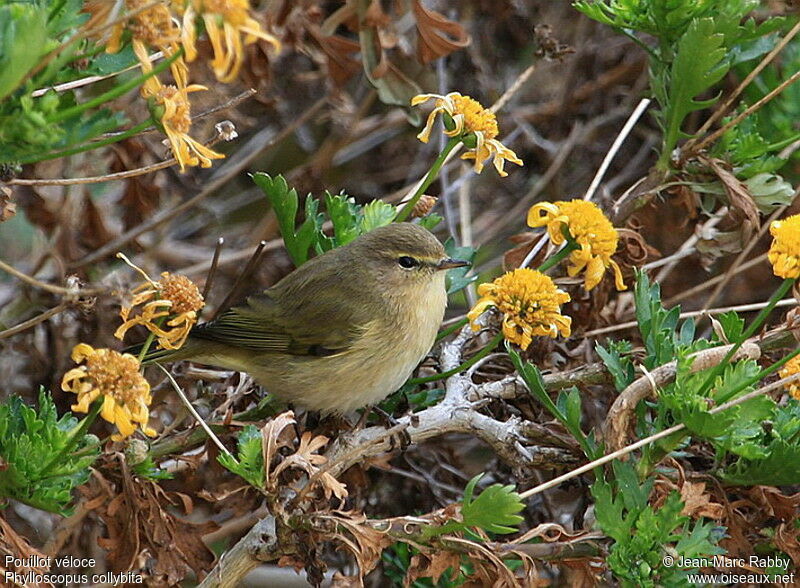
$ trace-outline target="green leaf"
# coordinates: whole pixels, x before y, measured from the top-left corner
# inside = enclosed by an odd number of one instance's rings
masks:
[[[361,224],[361,230],[362,234],[371,231],[376,228],[390,224],[394,219],[396,215],[396,208],[392,205],[384,201],[377,199],[363,206],[363,220]]]
[[[718,98],[697,101],[696,97],[709,89],[723,77],[729,68],[729,64],[725,59],[726,53],[724,45],[725,36],[718,32],[713,18],[703,18],[692,21],[685,33],[678,42],[675,58],[670,71],[670,83],[666,93],[666,102],[661,105],[664,111],[664,134],[662,154],[662,161],[668,160],[679,139],[683,122],[687,115],[696,110],[706,108],[713,104]]]
[[[32,3],[14,2],[0,6],[0,102],[15,90],[27,74],[52,47],[47,36],[47,13],[45,8]]]
[[[264,487],[265,477],[262,448],[262,435],[258,428],[252,425],[248,425],[241,430],[238,436],[238,449],[237,460],[227,454],[219,454],[218,461],[226,468],[244,479],[253,486],[260,489]]]
[[[325,206],[334,228],[334,233],[333,246],[339,246],[347,244],[361,234],[360,227],[359,208],[354,199],[343,193],[334,196],[327,192],[325,193]]]
[[[491,533],[504,534],[514,533],[518,531],[518,525],[525,519],[516,513],[524,510],[525,506],[513,485],[507,485],[493,484],[485,489],[477,498],[471,501],[471,492],[468,498],[466,489],[461,511],[463,518],[463,524],[468,527],[476,527]],[[479,475],[472,479],[476,483],[481,476]],[[471,481],[472,487],[475,484]]]
[[[457,247],[453,239],[449,237],[444,244],[446,252],[449,257],[471,262],[469,266],[454,268],[447,271],[446,275],[447,291],[448,295],[457,292],[477,280],[478,275],[466,276],[471,271],[477,251],[474,247]]]
[[[440,214],[432,213],[424,217],[419,220],[419,224],[424,228],[431,231],[442,222],[443,218]]]
[[[461,532],[467,532],[472,528],[480,528],[489,533],[506,534],[518,532],[518,525],[525,519],[517,513],[523,510],[525,506],[513,485],[506,485],[494,484],[483,490],[480,495],[473,499],[473,495],[475,487],[484,474],[479,474],[471,479],[465,487],[463,500],[461,506],[461,520],[451,520],[440,526],[429,526],[422,533],[428,538],[448,533]]]
[[[615,387],[619,393],[635,380],[635,372],[633,363],[630,358],[625,355],[632,352],[632,346],[629,341],[621,340],[618,341],[612,340],[607,341],[607,347],[603,347],[600,343],[596,343],[595,350],[611,374],[614,380]]]
[[[730,311],[716,316],[716,319],[721,326],[727,340],[728,341],[737,341],[741,340],[744,330],[745,321],[734,311]]]
[[[4,464],[0,481],[0,496],[11,498],[40,509],[69,515],[73,489],[87,481],[89,476],[89,467],[99,455],[99,443],[94,435],[82,434],[75,444],[73,437],[80,431],[78,421],[68,412],[59,419],[51,396],[41,389],[38,410],[28,406],[18,397],[11,397],[0,405],[0,463]],[[52,461],[63,452],[57,462]]]
[[[274,178],[262,171],[251,175],[254,182],[265,193],[277,216],[280,231],[289,254],[294,264],[298,267],[308,260],[311,247],[316,243],[321,225],[321,220],[317,215],[318,202],[309,195],[306,200],[305,207],[306,216],[299,229],[295,230],[299,200],[295,189],[289,189],[288,185],[283,176],[279,175]]]

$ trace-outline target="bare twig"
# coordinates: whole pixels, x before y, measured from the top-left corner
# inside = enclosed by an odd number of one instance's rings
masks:
[[[222,248],[224,244],[224,238],[220,237],[217,241],[209,270],[208,271],[202,294],[203,299],[206,299],[210,291],[218,266],[219,259]]]
[[[94,296],[105,292],[106,288],[86,288],[82,289],[74,287],[64,287],[46,283],[26,274],[0,260],[0,269],[39,289],[56,294],[69,297],[72,299]]]
[[[774,98],[780,94],[789,86],[800,78],[800,71],[797,71],[767,94],[717,130],[696,144],[693,148],[693,152],[698,152],[702,150],[725,134],[729,130],[737,125],[743,120],[758,110]]]
[[[167,376],[173,388],[180,398],[186,409],[190,412],[197,422],[204,430],[208,436],[227,457],[233,458],[233,456],[219,439],[209,426],[197,412],[169,371],[159,364],[154,364]]]
[[[794,26],[784,37],[761,61],[745,78],[722,105],[710,116],[700,128],[696,134],[697,137],[707,132],[716,121],[727,113],[736,99],[741,93],[760,73],[784,48],[789,42],[800,30],[800,21],[794,25]],[[693,150],[693,146],[697,139],[688,140],[684,147],[684,151]]]
[[[83,184],[103,183],[140,176],[173,166],[178,162],[174,157],[156,163],[129,170],[108,174],[78,178],[60,178],[44,179],[15,178],[8,181],[7,185],[52,186],[63,186]],[[256,93],[256,91],[251,89],[240,94],[225,103],[208,110],[191,118],[194,120],[233,107]],[[210,147],[224,139],[219,132],[217,136],[205,145]]]
[[[536,62],[527,68],[516,78],[512,84],[489,109],[493,113],[495,113],[504,107],[513,96],[524,84],[530,77],[536,69]]]
[[[616,155],[623,143],[634,126],[649,105],[651,100],[646,98],[641,100],[628,119],[618,134],[603,160],[583,198],[585,200],[591,200],[596,190],[603,178],[611,162]]]
[[[245,266],[238,275],[233,285],[225,298],[217,308],[210,320],[213,320],[228,309],[231,304],[240,293],[245,284],[245,280],[251,275],[261,258],[268,242],[262,240],[256,248]]]
[[[262,563],[277,559],[281,556],[279,540],[276,529],[276,519],[270,515],[260,520],[248,532],[233,548],[223,554],[216,566],[203,581],[198,588],[232,588],[240,585],[242,578],[250,571]]]
[[[636,380],[621,392],[609,410],[603,426],[603,436],[608,449],[615,450],[624,446],[626,442],[634,412],[640,401],[656,394],[657,388],[673,380],[677,370],[677,361],[673,361],[655,369]],[[692,360],[691,372],[695,373],[714,366],[724,359],[726,355],[733,345],[726,345],[700,351],[690,356]],[[729,361],[736,361],[742,359],[759,359],[761,352],[759,346],[753,343],[745,343]]]
[[[241,158],[234,157],[227,161],[205,184],[203,189],[197,194],[188,200],[176,206],[159,212],[138,226],[133,228],[81,259],[71,264],[72,267],[83,267],[107,256],[119,250],[127,243],[143,234],[148,232],[195,206],[229,181],[232,176],[238,173],[243,169],[266,148],[278,143],[293,133],[296,129],[304,124],[320,110],[327,102],[328,98],[324,96],[290,124],[275,135],[271,129],[264,129],[254,136],[240,151],[245,154]]]
[[[763,309],[769,303],[765,301],[763,302],[753,303],[723,307],[717,308],[683,312],[678,316],[682,319],[709,315],[722,314],[728,312],[750,312]],[[583,333],[583,337],[591,337],[616,331],[636,327],[638,324],[636,320],[596,329]],[[778,307],[793,306],[798,304],[798,300],[794,298],[789,298],[778,301],[775,306]]]
[[[685,425],[679,424],[634,443],[617,451],[613,452],[565,474],[543,483],[520,494],[521,498],[525,499],[544,491],[583,474],[656,441],[686,429]],[[710,410],[709,414],[715,414],[781,387],[800,379],[800,374],[795,374],[753,391]]]
[[[2,339],[10,337],[26,330],[64,311],[68,307],[68,303],[62,303],[57,306],[46,311],[19,324],[0,332],[0,339]]]

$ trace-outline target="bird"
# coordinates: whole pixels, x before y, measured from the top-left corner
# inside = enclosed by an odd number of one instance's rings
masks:
[[[450,258],[439,240],[431,232],[416,224],[401,222],[376,228],[343,245],[310,259],[270,288],[247,299],[246,304],[229,309],[214,320],[194,326],[185,344],[176,351],[154,350],[144,360],[178,361],[184,359],[249,373],[259,385],[285,402],[327,415],[344,415],[360,408],[373,406],[401,387],[433,345],[447,305],[444,270],[466,266],[469,262]]]

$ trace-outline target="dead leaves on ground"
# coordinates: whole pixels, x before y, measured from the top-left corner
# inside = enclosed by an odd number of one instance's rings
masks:
[[[9,582],[10,574],[16,573],[24,576],[29,573],[42,574],[49,570],[48,566],[36,565],[40,562],[48,561],[47,557],[28,543],[24,538],[17,534],[13,528],[0,515],[0,578]],[[30,583],[26,586],[49,586],[49,584]],[[22,560],[23,565],[14,565],[14,560]]]
[[[165,491],[155,482],[132,476],[120,458],[119,479],[113,480],[104,478],[97,474],[85,490],[88,502],[94,506],[94,512],[105,523],[107,535],[98,539],[98,544],[108,552],[107,558],[110,569],[116,572],[134,571],[147,572],[152,581],[171,586],[180,583],[190,571],[201,578],[214,566],[215,556],[202,541],[202,536],[217,529],[218,525],[213,522],[193,523],[171,512],[178,508],[187,516],[191,515],[194,505],[190,497],[182,493]]]

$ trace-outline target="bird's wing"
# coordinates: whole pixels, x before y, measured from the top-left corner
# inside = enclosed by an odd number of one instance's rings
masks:
[[[282,308],[268,291],[262,294],[250,297],[244,306],[232,308],[213,321],[197,327],[192,331],[192,337],[215,341],[260,352],[269,352],[302,355],[328,356],[347,350],[367,325],[360,324],[357,318],[343,313],[340,305],[332,307],[323,300],[317,300],[303,308]]]

